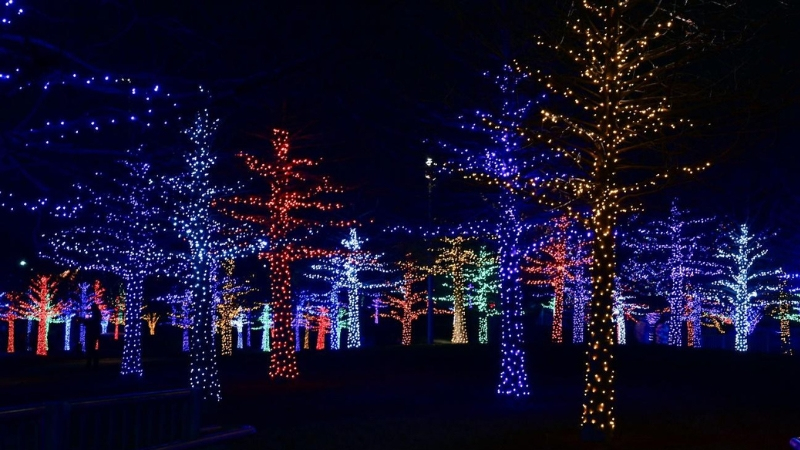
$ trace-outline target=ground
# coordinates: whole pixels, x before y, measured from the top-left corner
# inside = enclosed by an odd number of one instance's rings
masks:
[[[651,345],[620,347],[617,360],[618,426],[612,444],[587,444],[578,440],[583,382],[583,347],[570,345],[532,344],[528,353],[532,398],[522,401],[507,401],[494,394],[499,361],[494,346],[440,344],[432,346],[382,347],[332,352],[303,351],[298,355],[302,378],[292,383],[274,383],[267,378],[268,355],[245,350],[220,361],[224,400],[204,415],[206,425],[253,425],[258,433],[229,446],[236,449],[570,449],[788,449],[790,437],[800,435],[800,361],[795,357],[758,353],[741,354],[723,350],[677,349]],[[42,358],[29,355],[0,355],[0,407],[141,390],[186,387],[188,359],[180,354],[145,358],[145,379],[133,384],[117,376],[119,359],[104,358],[98,370],[85,369],[83,360],[62,355]]]

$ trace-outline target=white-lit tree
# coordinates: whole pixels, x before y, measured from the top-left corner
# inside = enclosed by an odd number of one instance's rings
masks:
[[[179,261],[171,252],[165,251],[162,245],[170,227],[165,217],[157,178],[152,175],[150,163],[135,160],[141,155],[137,152],[131,152],[129,160],[120,161],[122,174],[111,177],[105,192],[96,192],[88,187],[78,185],[78,197],[67,206],[56,210],[56,215],[63,218],[84,219],[86,223],[81,223],[46,236],[48,245],[41,255],[69,266],[112,273],[122,278],[126,295],[126,326],[120,375],[138,377],[143,376],[141,338],[141,314],[144,281],[148,276],[165,273],[173,273]]]
[[[757,324],[763,316],[767,305],[766,294],[779,288],[777,276],[783,273],[778,269],[763,268],[768,250],[764,247],[765,235],[752,233],[747,224],[741,224],[728,231],[723,242],[719,245],[716,255],[720,263],[722,271],[721,278],[712,283],[721,290],[722,298],[732,310],[731,316],[735,331],[735,351],[748,351],[748,336],[754,331]]]

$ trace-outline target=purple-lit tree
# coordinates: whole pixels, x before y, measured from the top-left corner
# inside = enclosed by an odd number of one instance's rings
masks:
[[[572,335],[573,343],[584,343],[584,333],[586,328],[587,310],[588,305],[591,298],[591,278],[589,274],[589,265],[575,265],[571,267],[570,274],[565,285],[565,296],[572,309]],[[568,251],[570,259],[575,260],[586,260],[590,259],[588,246],[584,245],[577,245],[569,248]]]
[[[667,220],[654,222],[632,234],[626,245],[632,245],[634,258],[638,260],[637,267],[645,272],[644,277],[648,278],[655,288],[654,294],[666,298],[669,304],[668,329],[668,345],[683,346],[683,323],[691,316],[693,331],[696,327],[697,305],[690,305],[688,300],[695,296],[695,288],[700,282],[699,277],[709,277],[717,271],[710,261],[700,259],[701,255],[711,253],[709,249],[701,243],[703,235],[696,225],[707,223],[710,219],[688,219],[686,210],[680,210],[674,200]]]
[[[170,320],[170,324],[182,330],[182,351],[187,353],[190,352],[190,332],[192,328],[193,320],[194,315],[192,311],[192,297],[190,289],[186,289],[183,293],[177,294],[169,294],[161,297],[157,300],[167,303],[170,307],[170,312],[168,316]]]
[[[477,123],[469,125],[465,124],[461,127],[483,134],[489,141],[486,147],[466,146],[460,149],[444,144],[444,148],[453,152],[452,160],[444,165],[444,171],[497,188],[499,192],[493,203],[497,214],[485,233],[495,237],[497,243],[500,287],[501,335],[501,355],[498,394],[513,397],[523,397],[531,394],[526,369],[523,329],[523,308],[520,269],[525,250],[521,244],[523,234],[527,228],[523,221],[522,203],[527,196],[528,186],[535,182],[538,157],[531,154],[533,148],[521,129],[523,121],[535,103],[522,99],[518,90],[519,86],[529,75],[517,65],[505,65],[501,74],[493,79],[501,92],[501,104],[497,114],[478,112],[476,116]]]
[[[728,231],[722,244],[718,247],[716,255],[722,267],[722,277],[712,284],[721,290],[722,299],[732,310],[732,319],[735,331],[735,351],[748,351],[748,336],[752,333],[764,314],[764,310],[768,303],[763,297],[768,292],[778,290],[777,276],[781,274],[781,270],[758,268],[768,251],[764,246],[766,236],[752,233],[747,224],[742,224]]]
[[[170,253],[164,251],[160,245],[169,227],[158,201],[160,192],[157,181],[150,173],[151,166],[146,162],[120,161],[125,172],[118,177],[113,177],[107,193],[98,193],[88,187],[78,186],[79,196],[68,207],[57,210],[56,216],[67,218],[82,218],[88,216],[92,219],[86,225],[80,224],[50,235],[47,241],[48,247],[41,255],[69,266],[112,273],[123,279],[126,296],[126,326],[121,369],[121,376],[141,377],[143,373],[141,358],[141,312],[143,297],[143,283],[148,276],[172,271],[177,261]],[[137,156],[131,152],[131,159]]]

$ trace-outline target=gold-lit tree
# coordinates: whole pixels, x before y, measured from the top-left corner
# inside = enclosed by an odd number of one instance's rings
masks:
[[[462,236],[442,237],[442,241],[445,245],[438,252],[432,268],[433,273],[450,277],[452,281],[453,315],[453,328],[451,342],[456,343],[468,343],[465,303],[465,289],[466,285],[464,273],[466,266],[477,263],[477,256],[474,251],[464,246],[469,239]]]
[[[213,295],[216,308],[216,316],[215,325],[216,333],[220,335],[221,355],[230,356],[233,352],[232,331],[234,319],[247,308],[244,302],[244,296],[256,290],[246,282],[240,284],[234,277],[235,263],[233,259],[219,260],[219,267],[215,269],[216,284]]]
[[[142,314],[142,318],[147,324],[149,332],[151,336],[155,334],[155,329],[157,324],[161,318],[161,314],[155,311],[149,311]]]
[[[545,186],[550,195],[538,196],[540,202],[561,208],[568,213],[578,213],[579,203],[587,206],[583,212],[592,234],[592,291],[588,329],[585,388],[582,421],[582,436],[588,440],[606,440],[612,435],[615,425],[615,392],[613,299],[616,268],[615,230],[619,217],[628,210],[627,201],[661,187],[679,175],[690,175],[708,166],[708,161],[691,161],[687,152],[677,151],[678,137],[694,124],[674,111],[677,96],[689,95],[680,82],[679,69],[708,44],[709,34],[700,29],[688,8],[698,6],[692,2],[642,2],[626,0],[595,2],[585,0],[577,4],[568,22],[567,35],[554,41],[539,39],[538,44],[561,56],[564,63],[558,73],[538,72],[538,81],[555,95],[547,107],[541,109],[542,125],[531,133],[532,140],[546,144],[566,162],[567,167],[559,174],[537,182],[537,193]],[[713,7],[713,2],[702,2],[704,6]]]
[[[316,233],[324,226],[348,226],[350,222],[321,220],[310,216],[309,211],[325,212],[340,208],[341,204],[327,200],[321,196],[341,192],[327,177],[313,178],[308,170],[318,165],[318,161],[305,158],[294,158],[289,155],[290,145],[288,131],[274,129],[272,143],[274,152],[271,162],[264,162],[254,156],[241,154],[248,168],[267,181],[270,190],[264,195],[237,196],[217,201],[220,210],[234,218],[253,224],[261,228],[269,244],[269,249],[259,253],[259,257],[267,260],[269,267],[273,331],[272,332],[269,376],[274,379],[293,379],[298,375],[292,326],[293,318],[291,287],[291,264],[299,260],[324,256],[331,252],[304,244],[306,238]]]

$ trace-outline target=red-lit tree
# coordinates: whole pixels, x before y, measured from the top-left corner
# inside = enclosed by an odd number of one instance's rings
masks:
[[[588,266],[591,261],[589,257],[575,257],[578,253],[573,250],[575,246],[582,246],[586,244],[577,239],[577,235],[572,229],[572,223],[565,215],[553,220],[546,238],[538,250],[540,257],[526,257],[527,265],[523,267],[523,271],[539,277],[527,280],[526,284],[539,285],[548,285],[552,287],[555,299],[551,337],[553,343],[563,343],[563,317],[565,293],[565,289],[568,282],[574,279],[573,269],[580,266]]]
[[[37,275],[30,281],[29,291],[25,297],[21,298],[18,304],[21,314],[30,318],[35,318],[38,322],[38,333],[36,354],[42,356],[46,356],[48,348],[47,342],[47,338],[49,327],[51,320],[58,316],[65,305],[62,301],[57,301],[55,297],[58,291],[58,286],[69,274],[69,270],[57,276],[47,275]]]
[[[0,320],[6,321],[8,325],[8,330],[7,353],[15,353],[15,321],[24,317],[20,313],[18,307],[20,295],[19,293],[11,292],[3,293],[5,300],[0,306]]]
[[[298,374],[292,328],[293,312],[291,298],[291,265],[294,261],[323,256],[329,251],[301,244],[303,240],[325,226],[347,226],[344,222],[324,221],[310,217],[309,211],[326,212],[343,206],[337,203],[321,199],[321,195],[341,192],[326,176],[313,181],[307,170],[318,165],[318,161],[305,158],[293,158],[289,156],[289,133],[275,128],[273,135],[274,156],[272,162],[263,162],[254,156],[242,154],[249,169],[265,179],[269,185],[269,193],[265,195],[237,196],[217,201],[221,211],[237,219],[262,227],[269,244],[269,249],[259,253],[259,257],[267,260],[270,271],[271,304],[273,311],[273,323],[272,346],[269,374],[272,379],[294,379]]]
[[[427,314],[427,291],[415,291],[414,285],[425,281],[428,273],[420,268],[410,258],[407,254],[407,260],[397,263],[403,274],[403,279],[399,287],[399,295],[390,294],[386,296],[385,301],[388,305],[388,311],[379,313],[380,317],[390,318],[399,321],[402,326],[401,345],[411,345],[412,322],[419,317]],[[434,308],[434,314],[452,314],[452,311]]]

